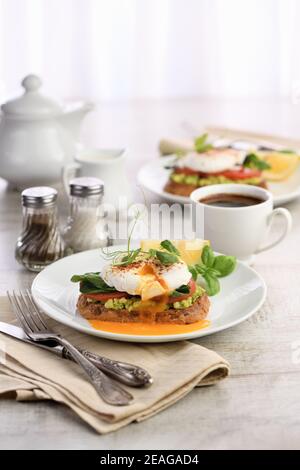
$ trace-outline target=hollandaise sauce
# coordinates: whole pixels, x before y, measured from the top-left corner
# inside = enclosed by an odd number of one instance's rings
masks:
[[[203,320],[190,324],[183,325],[163,323],[144,323],[138,322],[134,323],[120,322],[113,322],[97,320],[89,320],[89,322],[93,328],[104,331],[118,334],[150,336],[169,335],[189,333],[206,328],[210,325],[210,320]]]

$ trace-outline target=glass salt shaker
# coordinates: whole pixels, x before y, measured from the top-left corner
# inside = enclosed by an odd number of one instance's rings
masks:
[[[37,272],[58,259],[64,256],[65,252],[65,245],[59,231],[57,212],[57,191],[50,187],[34,187],[23,190],[22,194],[23,218],[23,223],[22,232],[17,240],[15,254],[17,261],[28,269]]]
[[[112,244],[107,222],[107,215],[104,211],[101,205],[104,193],[104,184],[100,179],[92,177],[78,177],[72,179],[69,184],[70,190],[70,214],[66,226],[63,231],[63,235],[67,248],[67,253],[69,254],[86,250],[104,247],[108,246]]]

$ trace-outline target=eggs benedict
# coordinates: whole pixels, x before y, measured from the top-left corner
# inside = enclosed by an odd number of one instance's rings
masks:
[[[140,249],[130,249],[130,241],[126,251],[109,251],[105,254],[108,261],[103,266],[101,271],[72,276],[71,281],[80,284],[80,293],[77,304],[77,309],[82,316],[91,322],[96,321],[104,322],[160,324],[181,325],[196,324],[206,318],[209,312],[210,304],[209,296],[217,295],[221,288],[219,279],[229,275],[235,270],[236,260],[233,256],[215,255],[207,240],[195,240],[191,241],[181,240],[170,241],[148,240],[142,240]],[[193,253],[187,253],[191,248]]]
[[[78,310],[82,316],[89,320],[98,320],[114,322],[130,322],[188,324],[202,320],[208,315],[210,303],[208,296],[204,288],[197,285],[187,264],[180,259],[179,252],[174,248],[174,253],[167,250],[163,241],[160,249],[146,252],[140,250],[133,250],[129,254],[125,252],[117,255],[113,260],[105,264],[100,272],[73,276],[71,280],[80,283],[80,294],[77,304]],[[165,241],[168,248],[171,242]]]
[[[266,188],[266,183],[263,174],[263,170],[270,168],[268,164],[259,158],[256,154],[230,148],[218,148],[206,143],[207,135],[205,135],[195,140],[195,150],[178,157],[171,171],[168,182],[165,186],[165,191],[174,194],[184,196],[189,196],[196,188],[214,184],[232,183],[237,184],[248,184]]]

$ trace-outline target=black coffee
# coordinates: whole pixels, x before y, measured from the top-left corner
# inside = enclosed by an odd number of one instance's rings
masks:
[[[231,194],[224,193],[211,195],[199,200],[199,202],[209,205],[214,206],[221,207],[234,208],[238,208],[256,205],[265,201],[262,199],[250,196],[238,194]]]

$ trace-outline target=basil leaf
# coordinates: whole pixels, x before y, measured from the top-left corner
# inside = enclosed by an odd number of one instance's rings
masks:
[[[213,251],[210,246],[206,245],[203,249],[201,258],[204,265],[208,267],[212,267],[214,262],[215,257]]]
[[[176,255],[169,253],[156,250],[156,256],[162,264],[169,265],[178,262],[178,258]]]
[[[196,138],[194,142],[195,149],[198,153],[202,153],[209,150],[213,148],[213,146],[212,145],[207,143],[208,134],[206,133]]]
[[[220,290],[220,284],[218,278],[210,273],[208,270],[207,272],[203,274],[203,277],[206,282],[206,289],[207,293],[209,296],[213,296],[217,294]]]
[[[243,163],[243,166],[249,168],[254,168],[262,171],[265,170],[270,169],[271,167],[268,163],[258,157],[255,153],[252,153],[247,155]]]
[[[220,285],[218,277],[223,277],[228,275],[235,269],[236,263],[236,258],[232,256],[219,255],[215,257],[213,251],[209,246],[205,246],[202,253],[202,260],[203,264],[197,264],[193,266],[188,266],[189,270],[192,274],[192,276],[197,274],[202,276],[206,283],[206,290],[208,295],[211,296],[216,295],[220,290]],[[194,278],[195,280],[198,278]]]
[[[161,247],[168,251],[169,252],[177,255],[178,257],[180,254],[177,248],[168,240],[165,240],[160,243]]]
[[[202,147],[199,147],[196,149],[197,153],[203,153],[208,151],[214,148],[213,147],[211,144],[205,144],[207,145],[203,145]]]
[[[216,270],[218,269],[211,268],[207,268],[207,271],[212,275],[216,277],[221,277],[221,275],[220,271]]]
[[[206,269],[205,265],[197,264],[194,266],[198,274],[202,275],[202,274],[206,272],[207,268]]]
[[[215,259],[213,265],[213,269],[217,270],[219,274],[216,276],[220,277],[224,277],[232,273],[234,270],[236,266],[236,258],[232,256],[218,255],[220,256],[215,257]]]
[[[195,139],[195,147],[199,146],[203,146],[206,142],[208,137],[208,135],[209,134],[205,133],[199,136]]]
[[[192,275],[192,279],[195,281],[197,280],[198,274],[196,267],[195,267],[191,265],[189,265],[188,268],[189,270]]]

